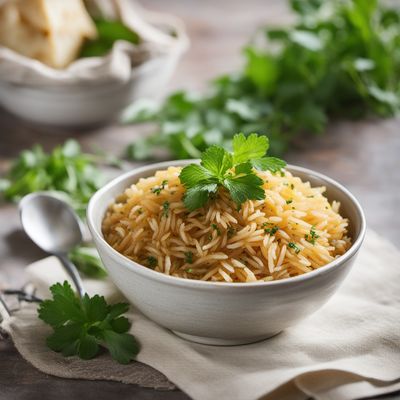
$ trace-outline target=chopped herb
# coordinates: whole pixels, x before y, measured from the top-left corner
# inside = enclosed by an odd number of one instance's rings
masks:
[[[289,242],[288,245],[288,247],[296,251],[294,252],[297,254],[301,251],[299,247],[293,242]]]
[[[311,230],[310,228],[310,233],[305,235],[305,240],[314,245],[315,245],[316,239],[318,239],[320,236],[316,233],[315,228],[315,226],[312,226]]]
[[[139,215],[143,213],[143,209],[141,208],[140,207],[137,211],[138,216]]]
[[[186,268],[186,272],[191,273],[193,272],[193,269],[191,268],[187,269]]]
[[[227,235],[228,239],[232,238],[235,234],[236,233],[236,229],[232,228],[234,227],[229,226],[227,231]]]
[[[165,201],[162,206],[163,208],[163,214],[161,214],[165,217],[169,217],[168,216],[170,205],[171,204],[167,201]]]
[[[193,262],[193,253],[190,251],[184,253],[185,257],[185,262],[189,264],[192,264]]]
[[[156,258],[152,256],[148,256],[147,259],[147,263],[149,267],[154,269],[157,265],[158,263]]]
[[[294,188],[294,184],[291,184],[290,186],[293,191]]]
[[[279,230],[279,227],[275,225],[276,226],[274,226],[270,228],[266,228],[265,227],[264,232],[272,236],[276,234],[275,233]]]
[[[167,180],[163,180],[160,186],[157,186],[151,189],[152,193],[157,194],[155,195],[160,195],[161,191],[164,190],[164,189],[168,182]]]
[[[218,236],[222,235],[221,234],[221,232],[219,228],[216,224],[213,223],[211,226],[217,233]]]
[[[286,199],[286,203],[287,205],[292,203],[294,201],[292,199],[288,199],[287,201]]]

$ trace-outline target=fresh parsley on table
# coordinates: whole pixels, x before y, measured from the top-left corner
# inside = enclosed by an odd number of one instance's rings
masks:
[[[107,272],[104,267],[102,262],[95,248],[88,245],[80,245],[71,250],[68,254],[68,258],[70,259],[73,264],[75,264],[80,272],[87,277],[98,279],[104,278],[107,276]]]
[[[50,191],[61,192],[71,205],[82,217],[85,213],[87,202],[94,193],[106,181],[94,162],[94,156],[82,152],[78,143],[74,140],[68,140],[62,145],[57,147],[50,153],[46,153],[40,145],[36,145],[31,149],[22,151],[19,156],[13,163],[7,175],[1,181],[0,192],[6,200],[17,201],[27,194],[39,191]]]
[[[168,97],[161,107],[150,104],[133,107],[131,115],[126,114],[126,122],[156,122],[158,126],[154,135],[134,142],[127,150],[128,156],[134,159],[153,158],[160,149],[166,150],[175,158],[198,158],[207,147],[214,144],[228,146],[234,132],[255,132],[268,133],[272,154],[280,155],[304,132],[318,133],[323,132],[329,119],[336,117],[390,116],[399,112],[400,74],[400,9],[392,7],[387,7],[376,0],[291,0],[290,5],[297,18],[295,23],[289,27],[277,28],[265,27],[259,30],[253,42],[244,49],[244,67],[240,72],[219,77],[214,80],[204,95],[198,96],[186,91],[177,92]]]
[[[215,145],[210,147],[202,154],[200,164],[190,164],[182,169],[179,178],[187,190],[184,196],[184,204],[188,210],[192,211],[205,205],[208,200],[216,195],[219,187],[223,187],[228,190],[233,201],[239,206],[247,200],[260,200],[265,198],[265,192],[262,186],[264,182],[261,178],[257,176],[254,170],[269,170],[273,172],[278,172],[287,164],[278,158],[265,156],[269,147],[269,142],[267,136],[259,136],[254,133],[247,137],[242,133],[234,136],[232,144],[233,152],[229,152],[222,147]]]
[[[80,300],[66,280],[63,284],[57,283],[50,288],[52,299],[41,302],[38,311],[39,318],[52,327],[54,332],[46,339],[47,346],[54,351],[61,352],[65,357],[76,355],[83,359],[91,359],[97,356],[101,348],[107,348],[113,359],[122,364],[127,364],[134,359],[139,350],[139,346],[134,336],[128,333],[131,325],[128,319],[121,315],[128,311],[129,307],[128,303],[107,304],[103,296],[96,295],[90,298],[87,294]]]
[[[13,162],[9,171],[4,178],[0,180],[0,194],[6,201],[17,201],[29,193],[41,191],[50,191],[71,205],[80,216],[84,218],[88,201],[92,195],[106,181],[95,161],[103,160],[115,162],[107,155],[101,155],[99,159],[93,154],[83,153],[78,143],[74,140],[68,140],[62,145],[56,147],[51,153],[46,153],[40,145],[36,145],[31,149],[22,151],[17,159]],[[87,246],[79,246],[70,252],[68,256],[81,272],[87,276],[99,278],[106,276],[106,272],[96,252]]]

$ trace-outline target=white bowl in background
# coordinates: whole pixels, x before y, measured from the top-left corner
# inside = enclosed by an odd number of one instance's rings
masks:
[[[130,302],[149,318],[164,327],[171,330],[181,337],[200,343],[219,345],[232,345],[249,343],[270,337],[305,318],[320,308],[335,293],[350,270],[364,238],[366,227],[364,214],[358,202],[350,192],[338,183],[323,175],[301,167],[287,166],[288,170],[305,181],[309,181],[314,186],[327,186],[326,196],[331,200],[341,201],[341,214],[349,219],[349,232],[353,239],[352,247],[344,254],[325,266],[300,276],[276,281],[247,283],[229,283],[207,282],[173,277],[154,271],[131,260],[119,253],[106,242],[101,231],[101,224],[108,206],[129,186],[143,177],[152,176],[158,170],[173,166],[183,166],[193,161],[186,160],[161,163],[135,169],[113,180],[92,196],[87,211],[87,221],[97,249],[112,280]]]
[[[15,83],[0,79],[0,105],[5,109],[23,119],[37,124],[65,128],[99,125],[119,117],[125,108],[133,102],[139,99],[157,99],[162,93],[173,73],[182,55],[188,47],[189,41],[183,24],[179,19],[169,15],[147,12],[152,19],[166,31],[174,31],[176,35],[175,40],[176,44],[161,54],[155,54],[138,66],[132,67],[130,79],[124,83],[113,80],[95,82],[91,81],[81,83],[42,85]]]

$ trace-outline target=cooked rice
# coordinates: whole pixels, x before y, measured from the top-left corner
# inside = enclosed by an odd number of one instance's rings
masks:
[[[246,201],[239,210],[225,189],[219,189],[218,195],[202,208],[189,213],[182,201],[185,190],[179,179],[181,168],[171,167],[166,170],[157,171],[155,176],[143,179],[130,187],[110,206],[103,221],[102,229],[106,241],[116,250],[130,259],[159,272],[177,277],[207,281],[240,282],[270,281],[300,275],[321,267],[343,254],[350,247],[351,241],[347,234],[348,221],[339,214],[339,203],[334,201],[330,204],[324,195],[325,187],[311,187],[309,182],[304,182],[287,171],[283,173],[256,172],[264,180],[265,200]]]

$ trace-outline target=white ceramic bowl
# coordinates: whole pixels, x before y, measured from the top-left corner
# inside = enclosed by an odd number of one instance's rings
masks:
[[[100,125],[119,117],[123,110],[134,101],[144,98],[154,99],[158,97],[161,92],[161,88],[165,87],[173,73],[180,58],[182,52],[172,52],[147,61],[132,71],[131,78],[126,82],[121,83],[115,82],[105,82],[76,85],[54,86],[37,86],[18,84],[6,82],[0,82],[0,102],[1,106],[18,117],[37,124],[65,128],[77,128]]]
[[[182,166],[192,161],[177,161],[155,164],[133,170],[113,180],[97,192],[90,201],[87,213],[88,224],[98,251],[113,281],[130,302],[152,320],[182,337],[200,343],[219,345],[229,345],[249,343],[270,337],[310,315],[323,305],[336,291],[350,270],[365,235],[366,224],[363,212],[358,202],[351,193],[337,182],[321,174],[299,167],[289,166],[288,170],[305,181],[310,181],[313,186],[327,186],[327,197],[342,202],[341,213],[349,219],[350,223],[349,231],[353,239],[352,247],[343,255],[324,267],[300,276],[271,282],[239,283],[224,283],[206,282],[173,277],[161,274],[128,259],[116,251],[104,240],[101,230],[101,225],[106,209],[124,189],[142,177],[151,176],[158,170],[172,166]]]
[[[51,85],[27,83],[17,83],[4,79],[0,80],[0,105],[5,109],[23,119],[41,125],[62,128],[81,128],[99,125],[118,118],[127,106],[139,99],[148,99],[155,100],[159,98],[171,77],[182,55],[188,49],[189,41],[183,23],[177,18],[164,14],[146,12],[148,21],[166,32],[172,31],[176,32],[175,45],[167,48],[162,52],[151,54],[150,58],[138,66],[132,67],[127,81],[119,82],[110,78],[85,81],[78,83],[58,83],[49,81]],[[58,133],[57,129],[49,132]],[[27,67],[21,68],[22,72]]]

